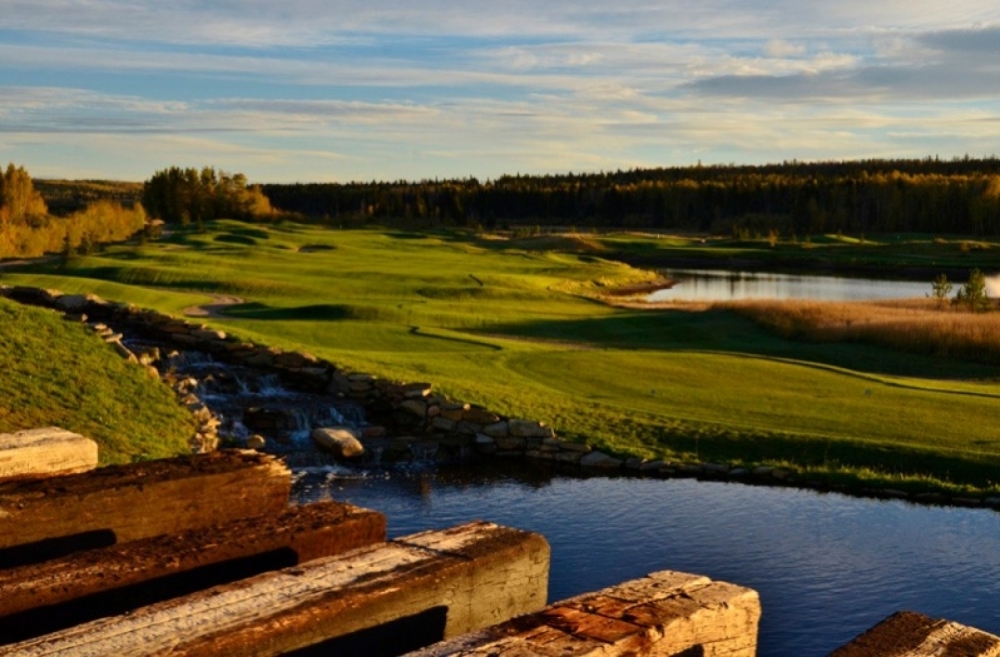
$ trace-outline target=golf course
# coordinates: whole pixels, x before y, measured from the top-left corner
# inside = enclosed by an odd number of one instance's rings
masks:
[[[149,243],[110,246],[99,253],[55,260],[2,273],[0,282],[88,293],[177,315],[225,296],[239,302],[218,308],[205,322],[247,340],[311,353],[353,370],[402,381],[427,380],[450,396],[513,416],[546,421],[561,435],[625,457],[788,467],[806,477],[853,486],[991,494],[1000,491],[1000,368],[981,360],[937,354],[934,349],[854,336],[840,339],[783,331],[738,304],[673,304],[649,309],[607,294],[616,288],[654,283],[658,273],[612,259],[623,252],[682,251],[700,259],[731,257],[790,260],[795,254],[844,261],[889,257],[904,267],[928,264],[930,251],[951,271],[966,263],[989,268],[994,246],[983,243],[972,252],[960,240],[896,239],[889,243],[817,237],[810,245],[757,243],[624,234],[549,234],[518,238],[455,229],[417,232],[378,228],[341,229],[289,222],[258,224],[221,220],[176,229]],[[928,298],[907,316],[942,314],[957,325],[996,317],[934,306]],[[917,329],[893,325],[908,335]]]

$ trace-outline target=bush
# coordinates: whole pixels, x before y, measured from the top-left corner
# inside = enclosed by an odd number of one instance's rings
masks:
[[[989,300],[986,293],[986,276],[978,269],[974,269],[970,274],[969,279],[956,294],[955,302],[961,305],[965,305],[971,312],[983,312],[989,308]]]

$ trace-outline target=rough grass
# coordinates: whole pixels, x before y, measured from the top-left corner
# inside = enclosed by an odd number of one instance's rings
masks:
[[[98,443],[100,463],[110,464],[165,457],[188,452],[187,439],[195,430],[190,414],[179,406],[168,387],[152,379],[140,368],[127,364],[106,345],[81,325],[65,322],[58,313],[27,307],[0,298],[0,333],[3,337],[3,347],[0,351],[0,433],[54,425],[90,437]]]
[[[971,313],[958,307],[929,300],[918,300],[846,303],[799,301],[753,301],[716,304],[717,307],[728,308],[776,331],[786,338],[824,342],[864,342],[911,352],[1000,365],[1000,314],[995,312]]]
[[[1000,424],[1000,368],[981,362],[902,352],[867,342],[807,342],[791,340],[730,309],[646,312],[611,307],[588,297],[605,288],[653,282],[657,275],[585,253],[537,251],[511,240],[494,240],[459,231],[424,233],[370,230],[344,231],[290,224],[269,225],[258,245],[216,242],[216,236],[238,234],[241,224],[216,221],[204,233],[182,232],[137,250],[120,247],[81,260],[68,270],[46,269],[10,276],[11,282],[83,291],[176,313],[192,304],[210,302],[205,292],[234,294],[247,300],[212,323],[242,337],[287,348],[302,348],[351,368],[401,380],[430,380],[443,392],[515,416],[548,420],[560,433],[621,454],[753,464],[789,464],[812,474],[867,483],[997,491],[1000,450],[995,428]]]

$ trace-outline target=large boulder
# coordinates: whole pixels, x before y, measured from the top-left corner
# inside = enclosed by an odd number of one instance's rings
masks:
[[[363,446],[351,429],[345,427],[315,428],[311,434],[312,439],[320,448],[333,454],[339,458],[351,458],[361,456],[365,451]]]

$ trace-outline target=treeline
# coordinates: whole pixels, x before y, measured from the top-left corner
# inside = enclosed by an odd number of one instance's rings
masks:
[[[157,172],[144,183],[140,200],[151,217],[170,223],[182,224],[199,223],[220,218],[241,219],[245,220],[271,217],[273,213],[269,200],[263,193],[259,185],[249,186],[246,178],[242,173],[230,174],[206,166],[202,169],[172,167]]]
[[[41,193],[35,189],[32,179],[24,168],[10,164],[0,177],[0,258],[19,257],[36,257],[48,253],[62,253],[67,255],[90,252],[101,244],[126,239],[142,229],[146,222],[146,215],[141,206],[127,208],[113,201],[101,200],[91,203],[82,209],[61,218],[51,215]]]
[[[630,170],[604,173],[533,176],[506,176],[482,183],[475,179],[435,181],[264,185],[263,191],[277,209],[340,222],[375,220],[423,225],[462,225],[492,228],[531,224],[554,224],[584,228],[647,228],[661,230],[690,230],[719,233],[777,230],[785,234],[911,232],[1000,235],[1000,159],[875,160],[809,163],[794,162],[762,166],[704,166]]]
[[[85,209],[90,205],[102,201],[111,201],[129,209],[139,203],[143,185],[138,182],[95,180],[59,180],[34,178],[35,189],[41,194],[47,205],[49,214],[60,216],[66,216]]]

